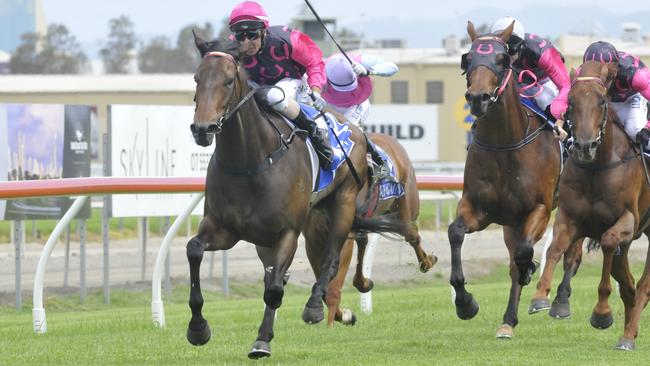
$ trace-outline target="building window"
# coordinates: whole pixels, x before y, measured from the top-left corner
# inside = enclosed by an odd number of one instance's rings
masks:
[[[404,104],[408,103],[408,81],[391,81],[391,103],[396,104]]]
[[[433,104],[441,104],[444,102],[443,91],[443,87],[444,85],[442,81],[426,81],[426,103]]]

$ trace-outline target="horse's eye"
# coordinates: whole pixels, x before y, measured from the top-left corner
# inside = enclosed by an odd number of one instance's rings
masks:
[[[232,86],[234,82],[234,78],[232,79],[230,79],[225,82],[225,86],[230,87]]]

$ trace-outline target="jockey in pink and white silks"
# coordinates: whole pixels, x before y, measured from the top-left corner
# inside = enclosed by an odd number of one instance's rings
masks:
[[[639,58],[628,53],[617,51],[615,47],[610,43],[599,41],[591,44],[584,53],[583,62],[590,61],[598,61],[602,63],[613,63],[617,65],[617,74],[608,91],[612,102],[612,106],[629,137],[637,142],[642,144],[646,150],[650,148],[649,144],[650,138],[650,122],[648,118],[647,102],[650,98],[650,71]],[[555,110],[561,115],[567,110],[568,92],[559,97],[553,102]]]
[[[552,101],[564,90],[567,94],[570,87],[570,78],[560,53],[549,40],[531,33],[525,33],[522,23],[511,17],[505,17],[496,21],[490,30],[494,34],[499,34],[514,22],[513,31],[508,43],[512,67],[516,73],[519,89],[522,96],[534,99],[538,107],[548,115],[560,120],[561,115],[552,110]]]
[[[336,54],[329,57],[325,63],[327,82],[323,89],[322,95],[329,106],[341,114],[351,123],[363,129],[363,123],[367,119],[370,108],[369,98],[372,92],[372,82],[369,75],[388,77],[393,75],[399,70],[396,64],[373,56],[356,54],[350,55],[350,62],[343,54]],[[380,167],[379,178],[384,179],[391,179],[388,167],[379,154],[371,141],[367,138],[368,142],[367,148],[374,162]]]
[[[326,104],[325,100],[320,96],[321,90],[326,81],[322,52],[309,36],[297,30],[284,26],[270,26],[267,14],[261,5],[254,1],[244,1],[235,6],[229,17],[229,26],[232,33],[230,39],[243,56],[243,64],[249,76],[249,82],[253,87],[266,86],[276,86],[269,88],[261,88],[256,95],[261,101],[293,121],[298,127],[307,131],[318,154],[321,165],[327,169],[332,161],[332,151],[326,139],[313,120],[306,116],[297,102],[313,104],[316,109],[322,110]]]
[[[336,54],[329,57],[325,63],[327,82],[323,89],[322,96],[331,107],[346,117],[349,122],[363,128],[363,122],[367,119],[370,108],[369,98],[372,92],[372,82],[369,75],[389,77],[395,74],[399,69],[395,63],[386,61],[374,56],[353,54],[349,56],[353,63],[351,64],[342,54]]]

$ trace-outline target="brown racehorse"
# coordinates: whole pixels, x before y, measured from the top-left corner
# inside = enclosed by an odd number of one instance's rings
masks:
[[[458,204],[456,217],[448,229],[452,260],[450,282],[456,293],[455,304],[458,317],[462,319],[471,319],[477,314],[479,307],[472,294],[466,291],[461,259],[461,247],[466,234],[482,230],[492,223],[503,225],[504,240],[509,252],[510,264],[511,289],[507,308],[503,317],[503,323],[496,332],[497,338],[510,338],[517,323],[518,306],[522,287],[529,283],[536,267],[533,261],[533,246],[543,235],[555,204],[554,199],[560,172],[560,148],[550,129],[546,129],[545,122],[522,107],[512,73],[506,43],[512,32],[513,24],[497,36],[479,36],[472,23],[468,22],[467,30],[472,42],[471,50],[461,58],[461,66],[467,75],[467,92],[465,96],[473,114],[477,116],[474,132],[474,141],[469,147],[465,166],[463,194]]]
[[[405,149],[395,138],[384,134],[371,133],[367,136],[390,157],[396,172],[397,179],[404,188],[404,195],[383,200],[378,200],[378,185],[373,185],[369,190],[365,187],[359,192],[358,203],[370,217],[381,217],[385,215],[397,215],[397,219],[404,224],[405,231],[399,233],[413,248],[418,259],[420,271],[424,273],[431,269],[437,261],[437,257],[426,254],[421,245],[421,240],[417,223],[420,205],[415,172]],[[340,309],[342,287],[351,261],[355,239],[358,247],[357,265],[353,283],[359,291],[364,293],[372,290],[373,284],[371,280],[364,277],[362,272],[363,258],[368,240],[368,234],[364,233],[352,233],[342,248],[338,271],[334,279],[330,282],[325,299],[328,307],[328,326],[332,326],[335,320],[347,325],[354,325],[357,317],[348,309]],[[315,274],[318,278],[320,270],[319,265],[323,247],[319,245],[317,240],[310,240],[306,248],[308,256]],[[318,232],[306,233],[306,236],[318,237]],[[311,227],[318,228],[318,224]]]
[[[202,345],[210,340],[211,331],[201,312],[203,301],[200,286],[200,266],[204,251],[228,250],[241,240],[254,243],[265,270],[264,300],[266,307],[257,338],[249,354],[251,358],[270,356],[270,344],[273,334],[275,311],[281,305],[284,292],[284,276],[295,254],[298,236],[305,226],[312,207],[327,215],[330,223],[326,229],[325,250],[321,264],[321,277],[315,290],[324,293],[327,285],[336,272],[336,263],[342,246],[351,230],[401,230],[401,225],[363,219],[356,211],[356,198],[365,181],[357,182],[346,164],[340,166],[331,185],[312,196],[312,174],[307,144],[303,138],[295,138],[296,129],[292,130],[278,115],[268,113],[259,107],[253,96],[255,91],[248,86],[246,73],[237,49],[226,49],[219,41],[206,42],[195,36],[195,42],[203,58],[196,74],[195,114],[191,129],[196,143],[207,147],[215,140],[215,149],[209,164],[206,181],[204,216],[199,226],[198,233],[187,243],[187,255],[190,266],[191,287],[189,304],[193,315],[188,325],[187,338],[191,344]],[[365,137],[360,130],[351,126],[351,138],[356,144],[349,154],[349,158],[356,171],[367,171]]]
[[[558,210],[553,230],[553,241],[547,253],[547,262],[534,299],[545,299],[548,295],[554,267],[563,253],[582,242],[583,237],[598,238],[603,254],[602,276],[598,289],[599,298],[590,321],[594,327],[602,329],[609,327],[613,322],[612,310],[607,300],[611,292],[610,274],[619,284],[621,297],[625,307],[625,332],[615,347],[632,351],[638,332],[638,324],[641,312],[646,305],[650,294],[650,261],[646,260],[646,267],[635,293],[634,280],[629,270],[628,253],[630,243],[642,234],[650,235],[650,192],[639,155],[621,126],[607,96],[607,90],[617,72],[611,64],[606,65],[596,62],[587,62],[581,66],[579,77],[571,72],[572,84],[567,115],[574,138],[573,149],[560,181]]]

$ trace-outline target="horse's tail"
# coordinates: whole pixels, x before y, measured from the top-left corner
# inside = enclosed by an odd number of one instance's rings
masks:
[[[364,218],[357,215],[353,221],[352,230],[357,232],[376,233],[395,233],[404,236],[409,229],[409,225],[400,221],[394,219],[387,216],[384,216],[380,218]]]

